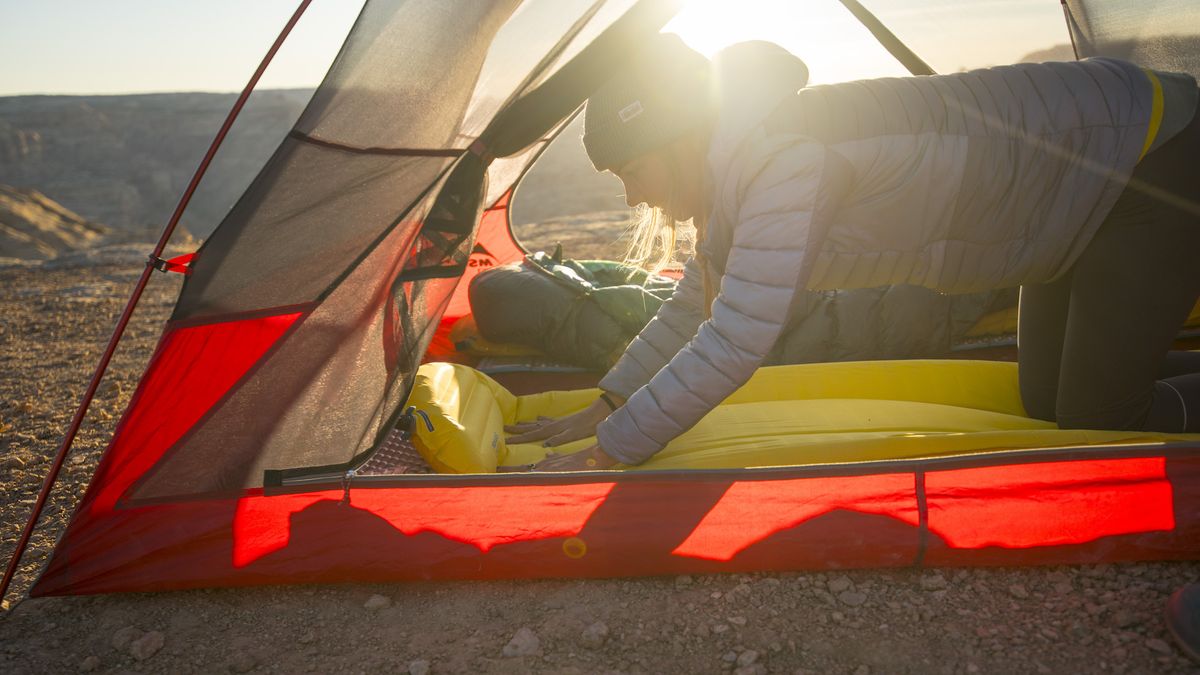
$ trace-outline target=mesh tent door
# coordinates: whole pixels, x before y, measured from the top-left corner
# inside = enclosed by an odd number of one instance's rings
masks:
[[[1186,72],[1200,78],[1200,3],[1191,0],[1066,0],[1072,36],[1078,57],[1105,56],[1127,59],[1143,66],[1167,71]]]

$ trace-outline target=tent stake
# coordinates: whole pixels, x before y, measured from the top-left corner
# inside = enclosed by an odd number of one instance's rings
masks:
[[[284,41],[312,0],[302,0],[264,57],[231,109],[189,183],[171,217],[165,226],[150,258],[141,274],[123,311],[57,452],[54,461],[43,482],[37,499],[8,564],[0,585],[0,608],[7,609],[9,605],[3,600],[48,497],[118,344],[154,269],[154,259],[160,257],[198,185],[235,120],[269,64]]]

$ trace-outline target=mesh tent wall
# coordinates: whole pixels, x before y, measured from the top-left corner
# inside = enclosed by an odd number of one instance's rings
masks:
[[[632,474],[342,477],[397,419],[419,361],[444,315],[463,311],[456,293],[477,244],[500,259],[520,253],[507,234],[507,205],[515,180],[587,94],[634,43],[670,18],[670,2],[369,0],[329,73],[293,130],[197,256],[159,346],[75,516],[33,592],[37,595],[309,581],[643,574],[701,571],[928,564],[1010,564],[1194,557],[1200,536],[1200,503],[1182,488],[1200,481],[1200,447],[1089,448],[838,466]],[[264,485],[264,471],[325,466],[340,478]]]
[[[1144,66],[1167,71],[1185,72],[1200,78],[1200,5],[1189,0],[1151,0],[1144,2],[1130,2],[1119,0],[1064,0],[1073,43],[1078,57],[1105,56],[1127,59]]]

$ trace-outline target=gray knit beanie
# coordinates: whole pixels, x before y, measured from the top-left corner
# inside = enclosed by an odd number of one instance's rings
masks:
[[[596,91],[587,102],[584,121],[583,143],[596,171],[615,170],[636,158],[666,145],[708,120],[712,114],[711,65],[708,59],[688,46],[675,34],[658,34],[642,48],[630,67],[616,74]]]

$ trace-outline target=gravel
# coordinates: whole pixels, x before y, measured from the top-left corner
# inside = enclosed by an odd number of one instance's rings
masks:
[[[154,593],[27,599],[0,619],[0,672],[192,673],[197,672],[417,672],[425,662],[432,673],[706,673],[756,675],[763,673],[1196,673],[1196,667],[1175,646],[1162,621],[1166,599],[1177,587],[1200,578],[1200,563],[1189,561],[1019,568],[845,570],[570,580],[553,579],[231,588]],[[0,435],[0,556],[7,561],[59,440],[124,302],[119,293],[63,295],[60,290],[92,285],[128,290],[138,273],[137,267],[102,265],[49,270],[15,265],[0,273]],[[178,276],[157,275],[104,384],[85,424],[62,477],[16,576],[10,601],[26,594],[73,509],[152,351],[177,289]],[[376,610],[363,610],[374,595],[389,601]]]

